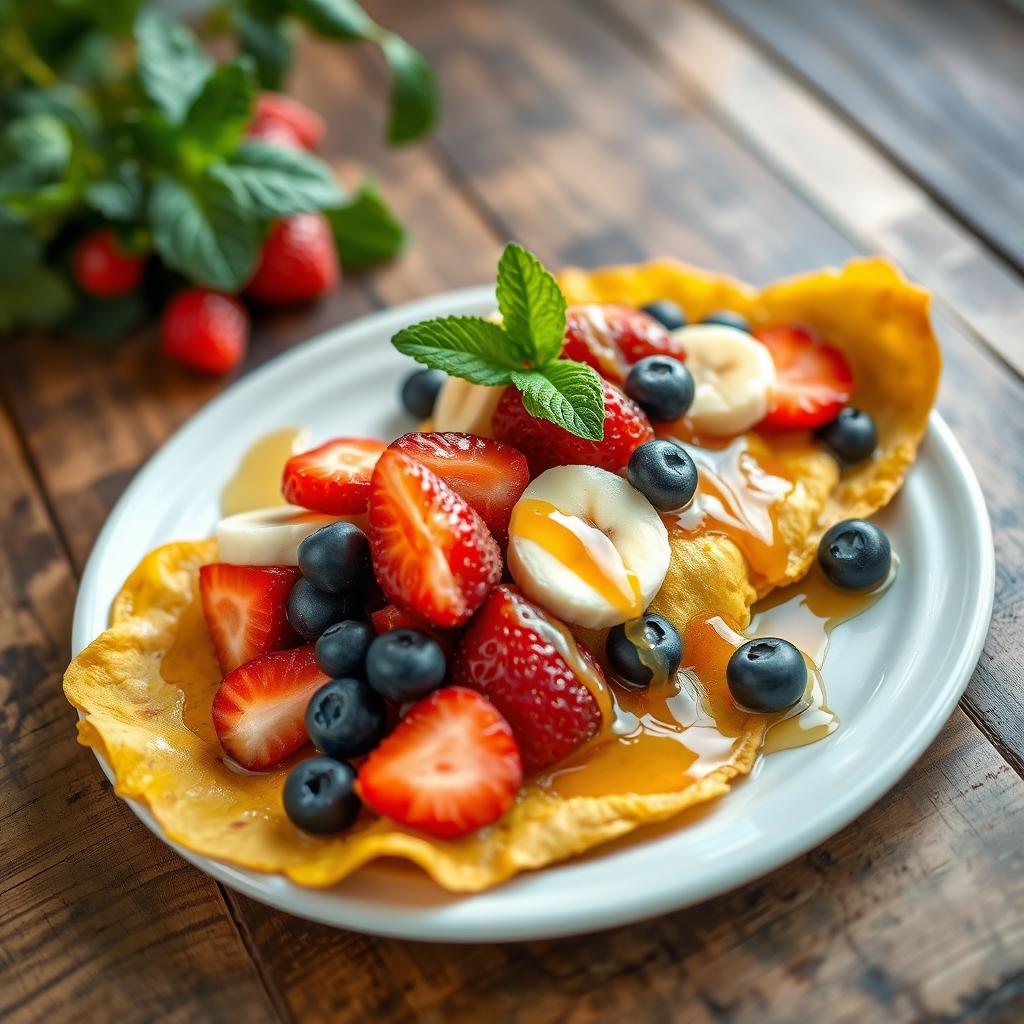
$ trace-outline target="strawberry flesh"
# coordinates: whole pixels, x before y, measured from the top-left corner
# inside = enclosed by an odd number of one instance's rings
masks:
[[[520,747],[525,772],[535,772],[563,759],[598,733],[601,723],[601,713],[594,695],[551,641],[552,631],[559,625],[512,586],[502,585],[494,590],[466,631],[454,672],[455,683],[483,692],[510,724]],[[560,631],[597,678],[602,678],[601,669],[563,626]]]
[[[512,805],[522,780],[522,767],[518,747],[509,725],[491,703],[478,692],[457,686],[436,691],[417,703],[363,764],[356,786],[363,801],[378,814],[436,837],[452,839],[467,835],[497,820]]]
[[[365,512],[369,498],[371,475],[378,458],[387,446],[384,441],[362,438],[338,438],[289,459],[283,471],[282,494],[288,502],[313,511],[340,516]]]
[[[502,562],[498,546],[477,512],[424,464],[393,447],[382,454],[372,475],[369,506],[369,536],[375,574],[389,600],[436,626],[449,627],[466,622],[501,576]]]
[[[523,405],[521,393],[515,388],[507,388],[499,400],[492,419],[492,428],[498,440],[515,445],[528,459],[531,473],[535,476],[549,468],[562,465],[593,465],[615,473],[623,470],[637,446],[654,438],[650,422],[640,408],[612,384],[603,380],[605,418],[603,440],[593,441],[577,437],[554,423],[531,416]]]
[[[770,429],[812,429],[831,422],[850,398],[854,384],[852,372],[844,356],[836,349],[822,342],[813,332],[803,326],[783,324],[758,329],[753,335],[768,348],[775,365],[776,379],[769,397],[769,408],[760,426]]]
[[[490,531],[498,538],[506,535],[513,507],[529,482],[529,470],[526,458],[509,444],[469,434],[449,432],[418,432],[404,435],[392,443],[391,447],[402,451],[420,461],[435,473],[478,512]]]
[[[256,771],[269,769],[302,747],[309,740],[304,719],[311,696],[329,679],[316,665],[314,644],[267,654],[239,667],[224,677],[214,697],[212,711],[213,723],[222,747],[226,753],[244,768]]]
[[[285,609],[289,592],[300,574],[298,569],[290,566],[247,566],[213,562],[200,568],[200,594],[204,615],[219,666],[224,675],[256,657],[297,644],[298,639],[286,618]]]
[[[378,635],[398,629],[416,629],[429,635],[439,643],[448,658],[455,652],[457,634],[449,630],[438,628],[425,620],[393,604],[389,604],[373,612],[370,616],[374,629]]]

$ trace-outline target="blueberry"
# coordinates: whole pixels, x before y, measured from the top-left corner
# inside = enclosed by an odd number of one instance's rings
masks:
[[[631,485],[641,492],[658,510],[666,512],[678,510],[686,506],[692,499],[698,485],[698,470],[691,457],[681,445],[669,440],[652,440],[642,444],[634,450],[627,467],[627,477]]]
[[[735,701],[744,709],[761,713],[768,713],[780,711],[797,703],[803,695],[807,685],[807,667],[801,652],[788,641],[777,638],[764,638],[749,641],[737,649],[728,662],[726,675],[730,691]]]
[[[308,705],[305,718],[306,728],[313,743],[327,755],[340,759],[354,758],[367,754],[379,744],[386,732],[387,714],[384,700],[365,681],[350,678],[332,679],[315,692]]]
[[[284,786],[283,799],[285,812],[295,826],[305,831],[318,834],[328,834],[341,832],[354,822],[359,812],[361,803],[354,790],[356,771],[348,763],[324,756],[311,758],[300,763],[289,773]]]
[[[320,528],[303,539],[298,546],[298,563],[303,576],[321,591],[336,593],[355,589],[367,578],[370,567],[369,541],[363,531],[350,522],[339,521]]]
[[[867,413],[853,407],[848,406],[843,408],[832,422],[818,429],[816,434],[829,448],[841,462],[849,464],[859,462],[871,455],[877,445],[877,430],[873,420]]]
[[[365,660],[368,649],[375,635],[373,628],[367,623],[361,620],[350,619],[336,623],[328,627],[316,641],[315,655],[318,667],[327,675],[333,678],[352,677],[365,678]]]
[[[643,311],[658,321],[667,329],[671,331],[684,327],[687,323],[687,318],[679,305],[670,300],[662,299],[650,303],[642,308]]]
[[[732,327],[745,332],[750,333],[750,325],[748,320],[743,316],[735,311],[727,310],[718,310],[709,314],[702,319],[701,323],[706,324],[716,324],[724,326]]]
[[[660,679],[670,679],[676,674],[682,658],[682,641],[676,629],[669,621],[654,613],[645,613],[642,622],[642,656],[628,634],[635,633],[637,627],[631,623],[616,625],[609,631],[606,641],[606,655],[618,679],[631,689],[645,689],[656,676]]]
[[[286,616],[293,629],[306,641],[315,641],[331,625],[356,616],[361,610],[358,606],[358,598],[350,593],[334,594],[321,591],[303,577],[296,581],[289,594],[286,606]]]
[[[378,636],[371,644],[367,655],[366,670],[370,686],[385,698],[398,702],[418,699],[440,686],[445,676],[447,666],[444,653],[436,641],[421,631],[413,629],[396,629]]]
[[[677,419],[689,409],[694,397],[694,383],[692,375],[684,363],[674,358],[663,356],[650,356],[640,360],[631,367],[624,384],[625,393],[638,403],[652,421],[669,421]]]
[[[441,370],[424,369],[412,372],[405,380],[401,389],[401,402],[410,415],[419,419],[424,419],[431,416],[437,396],[446,376]]]
[[[891,547],[887,535],[874,524],[863,520],[851,519],[836,524],[826,532],[819,543],[818,554],[819,563],[827,578],[838,587],[851,590],[866,590],[882,582],[889,574],[891,563]]]

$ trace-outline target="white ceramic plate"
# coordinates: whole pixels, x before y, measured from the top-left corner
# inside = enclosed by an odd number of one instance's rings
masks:
[[[994,575],[991,532],[980,489],[964,455],[940,417],[933,415],[921,453],[900,496],[878,518],[902,560],[894,586],[869,611],[836,629],[823,671],[830,701],[842,721],[840,731],[821,743],[766,758],[755,773],[692,825],[608,852],[523,875],[492,891],[474,896],[450,896],[423,876],[370,867],[328,891],[303,889],[282,877],[242,870],[170,845],[214,878],[257,900],[326,924],[386,935],[444,941],[496,941],[545,937],[593,930],[660,914],[706,899],[770,871],[821,842],[862,813],[902,776],[936,736],[961,696],[981,651],[991,613]],[[111,602],[126,576],[147,551],[166,541],[209,536],[218,514],[218,493],[249,443],[276,427],[307,424],[316,440],[343,433],[394,436],[411,426],[397,402],[397,385],[412,365],[389,346],[391,334],[408,323],[443,314],[484,314],[494,307],[491,289],[474,289],[432,298],[339,328],[281,356],[236,384],[192,419],[141,470],[114,509],[95,544],[74,611],[73,644],[76,654],[106,627]],[[132,802],[133,810],[159,836],[162,831],[145,808]]]

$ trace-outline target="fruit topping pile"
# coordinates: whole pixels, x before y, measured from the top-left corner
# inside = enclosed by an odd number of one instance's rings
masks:
[[[496,822],[514,802],[524,779],[609,736],[615,687],[638,691],[671,684],[685,659],[681,637],[670,621],[648,610],[667,574],[673,553],[665,517],[697,500],[701,474],[684,441],[655,437],[653,425],[679,425],[682,436],[731,436],[751,429],[803,431],[846,464],[870,457],[878,440],[870,416],[848,405],[853,377],[841,354],[800,325],[751,326],[739,313],[717,310],[690,327],[686,313],[667,298],[638,309],[592,305],[566,308],[554,281],[534,257],[513,244],[499,265],[498,294],[501,321],[456,317],[415,325],[396,336],[395,345],[428,366],[405,379],[400,395],[407,412],[434,425],[393,440],[340,437],[291,458],[283,469],[282,494],[291,506],[229,516],[217,527],[221,561],[199,573],[202,607],[223,679],[213,700],[213,721],[225,754],[243,770],[268,770],[312,744],[319,753],[291,767],[282,795],[294,826],[316,835],[342,832],[362,815],[376,814],[438,838],[455,839]],[[755,714],[783,711],[803,699],[808,672],[801,652],[781,638],[744,643],[728,663],[727,682],[738,706]],[[851,519],[826,532],[818,556],[823,573],[838,588],[876,587],[890,572],[891,553],[886,535],[870,523]],[[478,433],[451,430],[442,407],[449,387],[489,415]],[[577,640],[580,630],[606,630],[600,654]]]

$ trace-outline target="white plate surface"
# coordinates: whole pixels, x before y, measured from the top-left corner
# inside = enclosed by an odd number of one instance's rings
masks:
[[[366,932],[437,941],[492,941],[547,937],[612,926],[684,907],[756,878],[820,843],[862,813],[902,776],[936,736],[952,711],[980,655],[992,609],[994,575],[992,539],[984,502],[973,472],[942,419],[933,414],[921,453],[900,496],[877,519],[902,559],[898,579],[875,607],[835,630],[823,672],[829,697],[843,724],[836,734],[815,745],[772,756],[695,824],[600,855],[526,874],[489,892],[472,896],[447,895],[423,876],[370,867],[328,891],[303,889],[282,877],[241,870],[169,844],[209,875],[259,901],[320,922]],[[413,425],[401,414],[396,387],[411,365],[388,344],[393,332],[411,322],[443,314],[484,314],[493,308],[493,291],[481,287],[436,297],[343,326],[283,355],[228,389],[173,436],[137,475],[112,512],[89,558],[74,613],[73,646],[76,654],[106,627],[112,598],[144,553],[168,540],[207,537],[218,517],[218,492],[251,442],[277,426],[308,425],[316,441],[338,433],[394,436]],[[132,802],[133,809],[158,836],[162,831],[145,808]]]

